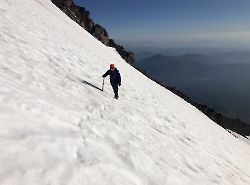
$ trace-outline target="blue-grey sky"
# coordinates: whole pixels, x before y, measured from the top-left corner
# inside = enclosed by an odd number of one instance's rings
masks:
[[[91,16],[95,22],[106,28],[111,38],[123,44],[138,46],[165,46],[169,47],[182,46],[240,46],[245,47],[250,46],[250,0],[105,0],[74,0],[77,5],[83,6],[91,12]]]

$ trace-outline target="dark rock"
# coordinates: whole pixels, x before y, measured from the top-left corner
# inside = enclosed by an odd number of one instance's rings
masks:
[[[96,23],[94,27],[94,31],[93,35],[100,41],[104,44],[108,46],[109,46],[109,40],[107,31],[101,26],[97,24]]]

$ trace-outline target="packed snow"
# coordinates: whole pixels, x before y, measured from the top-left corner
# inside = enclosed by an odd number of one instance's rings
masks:
[[[216,124],[194,107],[141,74],[123,60],[114,49],[102,44],[69,18],[48,0],[5,0],[0,3],[0,154],[0,185],[135,185],[192,185],[196,184],[209,185],[217,184],[234,185],[250,185],[250,145],[242,139],[236,138]],[[109,67],[109,63],[115,63],[122,76],[122,84],[119,90],[120,96],[119,100],[114,99],[112,89],[106,77],[104,91],[100,91],[102,83],[102,76]]]

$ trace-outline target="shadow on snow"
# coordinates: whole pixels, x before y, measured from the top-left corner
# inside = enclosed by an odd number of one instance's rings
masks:
[[[87,81],[83,80],[80,82],[86,85],[89,85],[90,86],[101,91],[102,91],[102,89],[94,85]]]

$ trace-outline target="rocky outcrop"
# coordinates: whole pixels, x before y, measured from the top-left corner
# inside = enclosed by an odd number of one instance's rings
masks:
[[[107,31],[101,26],[99,24],[95,24],[94,26],[94,30],[93,35],[100,41],[104,44],[108,46],[111,46],[109,45],[110,41],[109,40]]]
[[[121,56],[125,61],[132,65],[134,64],[134,54],[131,52],[126,51],[123,46],[116,44],[114,40],[109,38],[108,32],[101,25],[97,24],[94,23],[90,16],[90,12],[83,7],[78,6],[72,1],[74,0],[52,0],[53,3],[66,14],[73,20],[95,37],[101,42],[106,45],[112,47],[114,47],[116,50]]]

